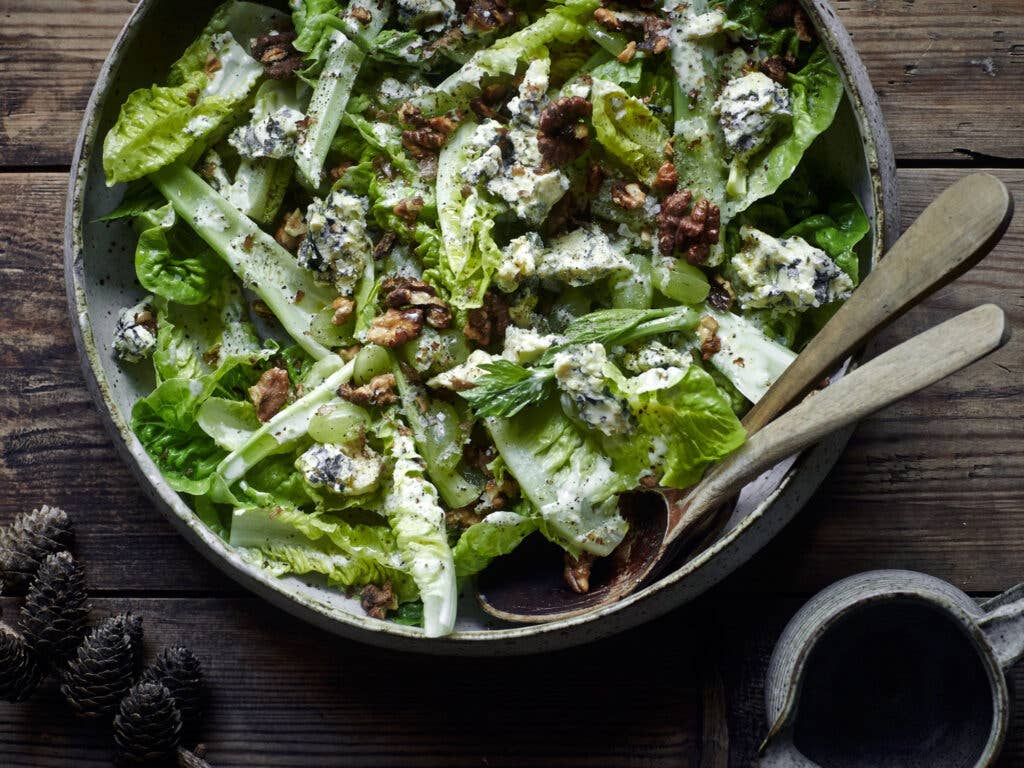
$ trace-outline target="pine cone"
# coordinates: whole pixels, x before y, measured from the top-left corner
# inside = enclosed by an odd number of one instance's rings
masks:
[[[197,727],[202,716],[204,701],[204,681],[200,663],[193,653],[185,647],[169,647],[164,649],[142,674],[139,682],[150,682],[164,685],[170,691],[181,715],[183,726],[187,731]]]
[[[104,619],[82,642],[73,658],[68,663],[61,674],[61,691],[77,715],[86,718],[108,717],[114,714],[121,699],[131,686],[134,674],[136,654],[133,644],[132,632],[141,624],[140,620],[130,615],[122,614]]]
[[[5,594],[23,593],[47,556],[60,551],[70,549],[73,539],[73,533],[69,518],[62,509],[45,505],[38,509],[18,515],[10,525],[0,529],[0,574]]]
[[[141,682],[131,688],[121,701],[119,711],[114,721],[114,736],[118,749],[118,763],[122,765],[133,765],[161,760],[167,761],[172,757],[178,744],[181,725],[180,715],[167,688],[157,684]]]
[[[47,556],[32,583],[21,611],[20,625],[27,644],[41,657],[56,662],[62,661],[71,655],[85,633],[89,609],[83,572],[68,552],[60,552]]]
[[[12,702],[24,701],[34,692],[42,676],[42,668],[36,659],[35,654],[29,649],[21,636],[5,625],[0,625],[0,699]]]

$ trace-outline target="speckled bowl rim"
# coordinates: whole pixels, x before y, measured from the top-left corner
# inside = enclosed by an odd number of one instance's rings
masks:
[[[444,638],[425,638],[420,630],[339,611],[326,602],[292,590],[288,584],[243,561],[239,554],[206,527],[164,479],[127,424],[111,396],[90,324],[85,291],[83,213],[91,150],[98,149],[96,134],[113,74],[120,64],[124,52],[158,0],[140,0],[116,39],[102,67],[88,103],[72,161],[65,219],[65,278],[73,330],[87,384],[117,450],[152,501],[179,532],[214,565],[249,590],[298,617],[335,634],[379,646],[428,653],[474,655],[505,655],[550,650],[587,642],[625,630],[662,614],[707,590],[764,546],[798,511],[840,455],[852,428],[801,454],[770,495],[730,531],[678,569],[619,603],[565,620],[544,624],[456,632]],[[861,139],[872,190],[874,213],[871,264],[896,238],[899,222],[894,158],[875,92],[847,33],[826,0],[811,0],[805,4],[821,38],[840,71]],[[777,519],[768,521],[774,503],[788,489],[795,498]],[[766,531],[757,540],[759,523]],[[703,580],[703,584],[687,588],[690,583]]]

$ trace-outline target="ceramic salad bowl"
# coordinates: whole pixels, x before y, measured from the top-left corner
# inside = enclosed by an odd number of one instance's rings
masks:
[[[135,238],[127,221],[99,222],[97,218],[114,208],[124,194],[123,185],[106,187],[101,158],[102,141],[127,94],[160,79],[171,61],[196,35],[216,4],[199,0],[142,0],[130,17],[103,65],[88,105],[72,165],[66,215],[65,268],[73,327],[88,384],[117,448],[155,505],[190,543],[219,568],[252,591],[303,620],[342,636],[391,648],[443,654],[494,655],[537,652],[587,642],[634,626],[695,598],[751,557],[794,517],[839,456],[850,433],[837,434],[802,455],[784,461],[744,488],[728,521],[711,544],[653,584],[614,605],[567,620],[531,626],[504,625],[480,611],[468,586],[461,600],[456,632],[443,638],[425,639],[421,630],[365,617],[357,599],[295,577],[277,578],[249,563],[206,527],[164,479],[128,426],[133,402],[153,389],[152,373],[142,366],[123,370],[111,355],[110,342],[120,308],[136,302],[144,293],[136,283],[133,257]],[[856,193],[871,221],[871,234],[860,246],[860,270],[866,273],[896,236],[899,222],[894,161],[876,96],[849,37],[827,1],[814,0],[805,7],[844,81],[846,94],[833,125],[812,147],[807,160]]]

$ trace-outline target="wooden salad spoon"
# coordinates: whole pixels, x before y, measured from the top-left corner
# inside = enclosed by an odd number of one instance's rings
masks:
[[[750,439],[740,450],[712,469],[698,485],[689,490],[666,489],[622,495],[619,507],[632,524],[627,540],[595,569],[589,593],[577,594],[563,584],[561,570],[529,541],[512,554],[494,562],[476,581],[477,597],[485,612],[505,620],[536,624],[574,616],[627,596],[660,567],[665,567],[686,537],[711,526],[717,510],[751,480],[783,458],[818,441],[822,437],[954,372],[1004,343],[1002,311],[990,305],[963,314],[896,347],[802,403],[763,432],[759,433],[776,415],[822,380],[837,364],[894,318],[977,263],[1001,238],[1013,213],[1012,197],[997,178],[980,172],[956,182],[933,201],[743,421]],[[956,334],[952,351],[949,335]],[[903,386],[893,391],[892,382]]]

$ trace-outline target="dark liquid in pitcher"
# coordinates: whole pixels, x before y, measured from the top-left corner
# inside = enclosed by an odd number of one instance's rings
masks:
[[[830,630],[814,649],[806,670],[794,736],[797,749],[824,768],[968,768],[976,763],[989,736],[993,714],[990,685],[984,667],[973,646],[956,623],[925,603],[894,602],[865,607]]]

